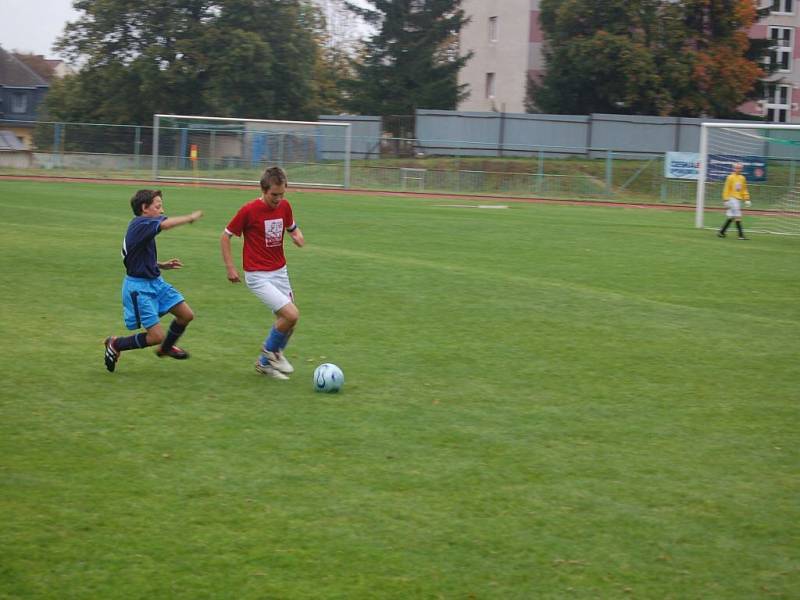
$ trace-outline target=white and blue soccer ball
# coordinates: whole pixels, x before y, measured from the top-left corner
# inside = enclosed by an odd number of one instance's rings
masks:
[[[343,372],[337,365],[330,363],[323,363],[314,370],[313,379],[313,383],[315,391],[329,393],[338,392],[344,383],[344,376]]]

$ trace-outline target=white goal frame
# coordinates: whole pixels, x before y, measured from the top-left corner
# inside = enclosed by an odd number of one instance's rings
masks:
[[[163,175],[159,173],[160,165],[159,147],[160,125],[161,119],[190,120],[195,122],[224,123],[239,123],[243,125],[250,123],[258,125],[326,127],[343,128],[344,133],[341,137],[343,144],[338,151],[341,155],[341,181],[318,182],[299,179],[292,179],[292,170],[288,169],[288,173],[292,185],[302,187],[338,187],[346,189],[350,187],[351,158],[352,150],[352,124],[348,122],[320,121],[301,121],[216,117],[196,115],[180,115],[156,113],[153,117],[152,170],[153,181],[163,180],[174,181],[201,181],[211,183],[228,183],[247,184],[258,183],[258,180],[215,177],[186,176],[174,175]],[[278,166],[284,166],[279,158],[274,164]],[[273,163],[261,165],[262,169]]]
[[[714,129],[742,129],[771,130],[800,130],[800,125],[756,122],[751,123],[735,122],[703,122],[701,126],[699,155],[700,153],[700,164],[696,195],[695,228],[704,228],[704,213],[706,197],[706,181],[707,177],[709,130]]]

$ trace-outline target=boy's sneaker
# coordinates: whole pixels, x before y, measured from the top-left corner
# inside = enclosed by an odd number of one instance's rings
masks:
[[[262,348],[262,354],[272,367],[285,374],[290,374],[294,372],[294,368],[285,357],[282,352],[272,352]]]
[[[114,344],[117,337],[111,336],[104,339],[104,362],[106,367],[109,372],[114,372],[116,364],[119,359],[120,353],[115,349]]]
[[[739,235],[738,240],[748,240],[750,239],[745,236],[740,236]]]
[[[725,238],[726,236],[726,234],[718,231],[717,236],[721,238]]]
[[[259,358],[255,363],[255,367],[256,371],[264,375],[280,380],[287,380],[290,378],[267,362],[267,364],[262,364]]]
[[[169,357],[180,360],[189,359],[189,353],[178,347],[173,345],[170,349],[165,351],[159,346],[155,352],[157,356],[162,357],[168,356]]]

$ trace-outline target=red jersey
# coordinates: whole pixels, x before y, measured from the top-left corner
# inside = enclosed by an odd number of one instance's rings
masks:
[[[276,208],[272,208],[260,198],[258,198],[242,206],[226,227],[226,232],[238,237],[244,234],[243,258],[243,270],[248,271],[272,271],[282,268],[286,263],[283,247],[283,236],[286,229],[292,230],[295,226],[291,206],[287,200],[282,199]]]

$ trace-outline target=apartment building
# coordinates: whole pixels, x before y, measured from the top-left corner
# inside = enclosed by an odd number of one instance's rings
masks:
[[[541,46],[542,38],[538,18],[539,0],[463,0],[462,7],[471,20],[461,31],[460,45],[463,52],[474,51],[473,57],[459,73],[459,84],[469,84],[470,96],[457,107],[460,111],[498,111],[518,113],[524,112],[525,87],[528,73],[538,73],[544,68]]]
[[[545,68],[542,52],[543,36],[539,23],[539,0],[463,0],[462,7],[471,20],[462,30],[460,39],[462,52],[474,52],[473,57],[459,73],[459,84],[469,84],[470,96],[459,104],[458,109],[464,111],[495,111],[523,113],[527,76],[537,77],[542,74]],[[749,36],[771,39],[774,44],[768,60],[778,65],[777,71],[766,79],[765,94],[761,100],[749,102],[741,107],[742,112],[755,116],[762,116],[772,122],[800,123],[800,6],[800,0],[768,0],[765,6],[771,7],[771,13],[752,27]]]
[[[49,89],[49,83],[11,53],[7,52],[0,47],[0,130],[4,131],[3,138],[10,140],[13,135],[28,149],[33,148],[33,122],[37,117],[38,109]]]
[[[742,112],[756,116],[764,116],[767,121],[781,123],[800,123],[800,39],[797,34],[800,27],[800,3],[796,0],[772,0],[770,15],[762,19],[754,25],[749,33],[750,37],[771,39],[772,45],[768,62],[777,65],[777,70],[765,80],[765,93],[763,98],[756,102],[750,102],[741,107]]]

